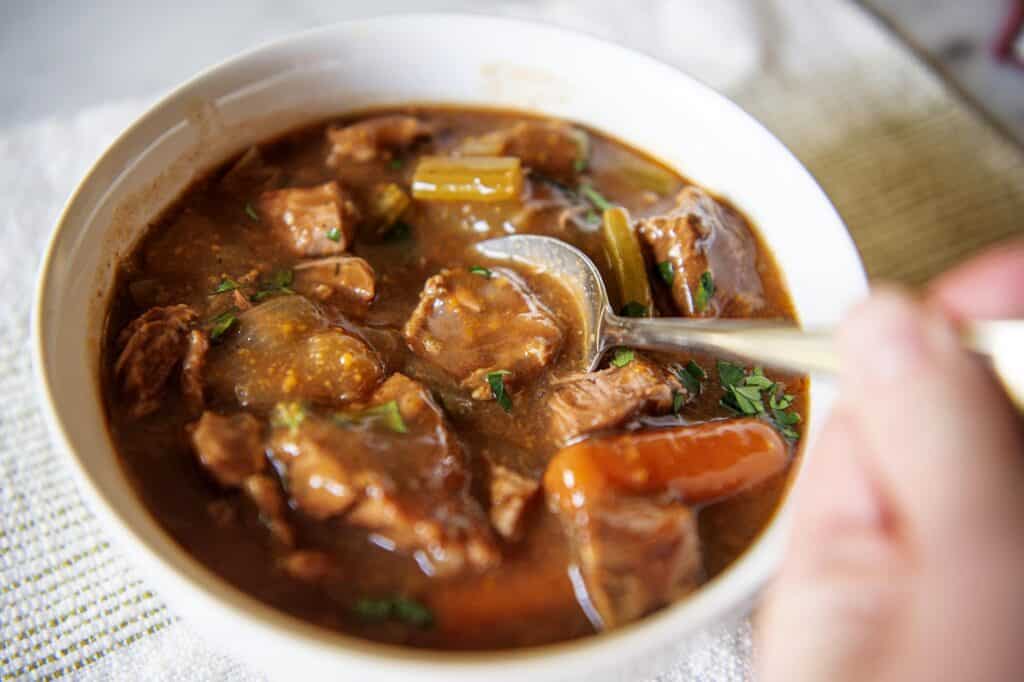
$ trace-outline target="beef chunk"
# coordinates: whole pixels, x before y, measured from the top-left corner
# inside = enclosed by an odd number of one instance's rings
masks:
[[[372,530],[380,545],[411,553],[428,575],[452,575],[468,567],[482,569],[495,565],[500,558],[481,508],[469,494],[469,475],[463,451],[426,388],[401,374],[391,375],[367,403],[332,417],[310,414],[291,428],[276,428],[272,439],[275,456],[286,466],[289,492],[296,508],[316,518],[343,517],[348,523]],[[378,418],[382,407],[396,409],[401,418],[401,429],[392,421]]]
[[[665,414],[672,408],[674,392],[686,392],[678,380],[670,372],[638,354],[634,360],[621,367],[611,367],[601,371],[577,374],[563,379],[555,385],[549,404],[552,432],[559,443],[564,443],[587,433],[616,427],[641,414]]]
[[[191,432],[192,442],[201,465],[217,482],[226,487],[240,487],[247,478],[265,471],[266,463],[262,435],[263,427],[258,419],[247,413],[240,413],[224,416],[208,411],[203,413]]]
[[[740,216],[697,187],[687,187],[678,195],[676,208],[669,214],[641,221],[637,231],[651,248],[658,263],[671,262],[674,273],[672,295],[680,312],[685,316],[708,317],[723,316],[750,316],[764,305],[763,288],[757,265],[757,247],[753,236]],[[708,271],[714,284],[714,294],[702,309],[699,304],[698,295],[701,276]]]
[[[182,363],[181,378],[181,391],[186,404],[189,410],[194,413],[202,412],[204,405],[204,374],[207,354],[209,350],[209,339],[205,332],[198,330],[192,330],[189,335],[187,351]]]
[[[439,366],[471,390],[474,398],[484,400],[493,397],[485,375],[498,370],[510,372],[504,378],[506,387],[511,389],[527,382],[539,373],[555,356],[562,344],[563,332],[552,314],[513,272],[497,268],[485,276],[462,269],[446,269],[427,281],[421,294],[419,304],[403,330],[406,342],[417,355]]]
[[[280,565],[283,571],[291,577],[301,581],[314,583],[321,581],[329,576],[333,569],[333,562],[330,556],[323,552],[311,550],[298,550],[290,553],[283,558]]]
[[[287,504],[283,493],[277,480],[269,475],[261,474],[254,474],[246,477],[242,482],[242,490],[258,511],[261,519],[276,540],[283,545],[289,547],[295,545],[294,531],[286,518]]]
[[[309,188],[288,188],[266,192],[259,197],[259,209],[270,223],[275,233],[286,247],[298,256],[322,256],[342,253],[352,245],[359,217],[359,211],[348,193],[335,180]]]
[[[572,524],[570,533],[577,558],[577,566],[586,588],[586,595],[601,625],[608,628],[630,622],[693,591],[701,582],[703,576],[700,543],[695,514],[684,505],[673,502],[662,503],[642,498],[610,498],[586,509]]]
[[[364,259],[352,256],[335,256],[301,263],[294,268],[295,277],[293,287],[297,292],[314,299],[336,304],[348,313],[363,315],[372,302],[376,294],[375,274],[369,263]]]
[[[296,507],[312,518],[322,520],[340,515],[349,509],[359,497],[358,481],[354,480],[355,474],[336,454],[335,450],[340,439],[333,425],[311,420],[287,439],[277,441],[284,460],[288,462],[288,491]]]
[[[234,398],[245,407],[268,408],[280,401],[304,401],[333,404],[365,400],[382,378],[383,366],[378,356],[365,342],[341,328],[330,326],[317,306],[301,296],[279,296],[238,315],[238,331],[211,351],[208,376],[211,389],[222,399]]]
[[[127,404],[131,415],[137,418],[150,414],[158,409],[170,378],[189,350],[191,328],[198,316],[189,306],[181,305],[151,308],[127,326],[120,334],[118,340],[119,353],[114,368],[115,379]]]
[[[467,155],[514,156],[520,158],[523,165],[559,180],[570,181],[579,169],[585,166],[587,159],[587,137],[585,132],[560,121],[525,121],[485,135],[465,140],[460,147],[460,152]]]
[[[221,187],[229,192],[238,193],[250,193],[254,188],[262,191],[275,186],[280,179],[282,174],[280,169],[267,163],[264,159],[258,147],[252,146],[235,163],[222,178],[220,182]]]
[[[399,115],[387,115],[373,118],[342,127],[330,127],[326,133],[330,148],[326,163],[329,167],[337,167],[343,161],[365,162],[383,158],[390,158],[392,152],[408,148],[418,140],[428,137],[433,133],[433,127],[413,116]]]
[[[518,540],[522,535],[525,518],[530,505],[536,499],[540,486],[539,482],[519,474],[501,465],[491,466],[490,495],[491,504],[490,513],[491,524],[498,533],[507,540]]]

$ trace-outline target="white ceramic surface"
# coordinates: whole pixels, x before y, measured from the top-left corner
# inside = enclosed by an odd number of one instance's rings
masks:
[[[784,537],[785,509],[752,548],[728,571],[683,602],[628,627],[598,637],[536,649],[476,654],[424,652],[379,645],[321,630],[274,611],[225,584],[183,552],[144,510],[118,466],[103,419],[98,380],[98,348],[115,263],[134,245],[148,223],[197,176],[252,143],[321,118],[371,106],[420,102],[515,107],[578,120],[648,151],[741,207],[761,230],[783,270],[802,321],[808,326],[832,324],[867,288],[857,253],[840,219],[811,176],[777,140],[733,104],[684,74],[635,52],[576,33],[519,21],[464,15],[406,15],[351,22],[301,34],[246,53],[200,75],[165,98],[118,138],[77,188],[61,216],[42,266],[34,313],[34,361],[55,441],[67,452],[82,491],[122,550],[143,570],[173,611],[235,655],[280,679],[471,680],[539,682],[564,679],[639,680],[676,661],[690,634],[743,613],[778,563]],[[827,385],[813,384],[809,430],[813,438],[832,399]]]

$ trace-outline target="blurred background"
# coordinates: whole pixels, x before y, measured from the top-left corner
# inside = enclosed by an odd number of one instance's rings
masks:
[[[113,100],[163,92],[204,68],[235,53],[281,35],[348,18],[385,13],[437,9],[531,14],[538,5],[551,20],[575,24],[599,33],[609,33],[589,12],[605,13],[607,3],[582,1],[506,0],[498,3],[475,0],[378,0],[371,2],[339,0],[229,0],[222,2],[153,2],[129,0],[6,0],[0,4],[0,64],[4,65],[4,86],[0,91],[0,128]],[[1018,140],[1024,142],[1024,71],[994,59],[993,47],[1021,4],[1016,0],[864,0],[861,4],[876,14]],[[650,2],[622,3],[643,12],[650,10]],[[713,81],[716,74],[697,72],[696,76]],[[672,0],[679,5],[700,5],[689,0]],[[680,39],[688,39],[686,28],[680,25]],[[750,5],[769,4],[751,0]],[[1017,41],[1018,56],[1023,42]],[[811,0],[794,0],[797,5]]]

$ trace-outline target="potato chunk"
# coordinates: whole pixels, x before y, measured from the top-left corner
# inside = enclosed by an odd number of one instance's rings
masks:
[[[238,332],[211,352],[208,375],[211,387],[222,398],[233,395],[243,407],[267,408],[280,401],[304,401],[328,404],[341,404],[366,399],[382,378],[383,366],[378,356],[365,342],[341,328],[329,325],[317,307],[301,296],[291,295],[274,298],[243,313],[238,316]]]

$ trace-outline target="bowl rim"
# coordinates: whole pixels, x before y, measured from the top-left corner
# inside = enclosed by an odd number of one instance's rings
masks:
[[[70,465],[76,484],[90,510],[102,520],[103,529],[135,567],[145,567],[140,573],[163,587],[169,584],[189,590],[205,605],[234,619],[244,619],[247,626],[268,637],[298,648],[318,647],[319,653],[384,669],[466,675],[493,673],[493,663],[517,664],[516,675],[574,664],[594,667],[622,662],[616,653],[651,648],[700,631],[750,603],[777,568],[789,516],[789,494],[780,503],[769,522],[735,562],[688,597],[628,625],[586,637],[537,646],[475,651],[451,651],[384,644],[319,627],[261,602],[215,574],[182,548],[146,510],[147,516],[179,555],[174,560],[124,522],[125,512],[108,499],[81,456],[76,448],[61,418],[56,389],[48,373],[45,334],[55,330],[45,316],[57,246],[72,233],[71,213],[100,166],[151,120],[183,96],[228,69],[261,54],[338,32],[370,30],[393,22],[440,23],[466,22],[481,28],[513,24],[523,29],[580,39],[621,59],[638,61],[689,82],[690,86],[757,129],[784,156],[790,158],[794,171],[830,212],[842,247],[851,250],[859,272],[850,273],[864,293],[868,283],[857,249],[840,215],[809,170],[770,130],[736,103],[684,71],[647,54],[588,33],[541,21],[471,12],[414,12],[387,14],[337,22],[271,39],[206,68],[165,94],[134,119],[92,163],[66,201],[45,246],[36,283],[31,314],[31,355],[38,397],[52,440]],[[122,471],[121,477],[138,504],[142,503]],[[189,626],[200,626],[186,614]]]

